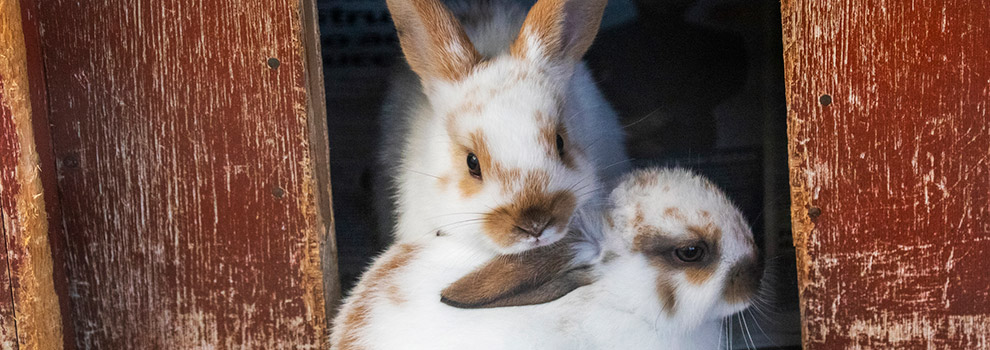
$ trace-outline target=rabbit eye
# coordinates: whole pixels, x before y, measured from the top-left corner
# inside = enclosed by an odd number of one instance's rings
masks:
[[[563,158],[564,154],[564,141],[561,135],[557,133],[556,138],[556,146],[558,153],[559,157]]]
[[[704,257],[706,252],[704,246],[698,245],[691,245],[689,246],[681,247],[674,250],[674,254],[677,259],[683,262],[691,263],[701,261]]]
[[[472,176],[478,179],[481,179],[481,172],[480,165],[479,161],[477,157],[474,153],[469,153],[466,160],[469,172]]]

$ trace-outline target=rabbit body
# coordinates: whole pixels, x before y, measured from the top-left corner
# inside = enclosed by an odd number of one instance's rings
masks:
[[[584,236],[570,247],[579,264],[591,264],[590,273],[595,281],[558,299],[543,304],[479,309],[460,309],[441,303],[440,296],[448,286],[490,262],[502,261],[489,251],[466,249],[454,236],[396,245],[377,260],[348,299],[334,323],[332,349],[461,349],[486,350],[531,349],[718,349],[722,341],[722,319],[748,307],[757,291],[762,270],[752,262],[757,255],[751,232],[739,212],[712,184],[686,171],[646,170],[627,175],[612,194],[612,207],[601,221],[597,215],[582,215],[574,224]],[[695,239],[703,239],[710,255],[694,265],[671,261],[663,242],[681,242],[673,246],[700,245]],[[693,237],[718,232],[718,237]],[[491,276],[497,284],[502,276]]]

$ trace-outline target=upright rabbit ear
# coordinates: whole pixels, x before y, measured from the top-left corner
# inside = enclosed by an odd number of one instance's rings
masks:
[[[518,254],[500,256],[466,276],[453,283],[441,292],[441,302],[451,306],[468,309],[487,308],[541,304],[555,300],[582,286],[590,284],[593,280],[588,266],[572,266],[573,253],[569,244],[562,242],[557,244],[531,250]]]
[[[451,13],[439,0],[387,0],[387,4],[398,33],[400,43],[407,61],[413,70],[424,81],[435,79],[455,81],[466,75],[480,60],[480,56],[472,45],[464,30]]]
[[[525,20],[519,35],[511,47],[510,51],[512,55],[523,59],[575,62],[579,61],[594,40],[600,25],[603,13],[607,0],[539,0],[531,9]]]

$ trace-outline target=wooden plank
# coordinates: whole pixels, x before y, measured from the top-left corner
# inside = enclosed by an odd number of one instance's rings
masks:
[[[39,157],[36,148],[28,70],[28,61],[19,1],[0,1],[0,64],[0,216],[4,234],[7,283],[3,285],[11,297],[12,305],[2,308],[12,312],[17,349],[63,349],[62,320],[53,278],[54,269],[48,237],[49,220],[46,209]],[[10,344],[10,320],[4,322],[4,346],[14,348]]]
[[[79,346],[86,349],[191,348],[326,348],[326,298],[333,298],[335,276],[329,277],[325,288],[321,266],[333,248],[326,148],[326,124],[318,109],[323,93],[312,91],[313,68],[306,41],[311,28],[301,16],[312,3],[295,0],[208,1],[158,0],[80,2],[63,0],[47,2],[39,10],[54,148],[57,156],[62,209],[68,240],[69,273]]]
[[[938,0],[860,2],[815,0],[787,0],[782,3],[785,50],[785,70],[788,95],[792,209],[803,318],[803,340],[806,349],[856,349],[925,348],[990,349],[990,273],[986,273],[990,253],[990,85],[990,1]]]
[[[44,193],[46,211],[48,218],[48,238],[51,248],[54,287],[59,300],[59,306],[62,322],[63,347],[67,350],[75,349],[75,334],[72,310],[69,297],[66,258],[66,238],[62,223],[62,218],[56,176],[56,167],[47,106],[48,102],[41,53],[40,34],[37,20],[38,4],[36,0],[20,0],[22,22],[32,115],[31,119],[34,133],[34,143],[38,156],[41,180]]]

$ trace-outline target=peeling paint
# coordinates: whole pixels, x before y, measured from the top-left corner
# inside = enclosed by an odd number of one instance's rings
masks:
[[[986,348],[990,325],[990,276],[985,269],[990,256],[990,116],[987,109],[990,92],[990,23],[985,19],[990,10],[989,2],[921,0],[877,3],[785,0],[782,4],[793,224],[803,322],[803,337],[805,349]],[[811,208],[821,208],[821,215],[811,219],[806,213]],[[833,103],[823,106],[817,99],[827,93]]]
[[[313,92],[309,76],[322,74],[305,56],[312,50],[304,40],[308,29],[303,14],[312,1],[210,1],[193,3],[179,0],[102,1],[84,2],[57,0],[39,9],[55,153],[58,158],[59,189],[68,245],[69,279],[80,349],[179,348],[204,349],[250,348],[275,349],[321,348],[327,345],[327,298],[324,265],[334,266],[321,250],[332,246],[327,153],[326,142],[325,117],[313,109],[322,104],[322,92]],[[276,70],[267,65],[271,57],[281,62]]]

